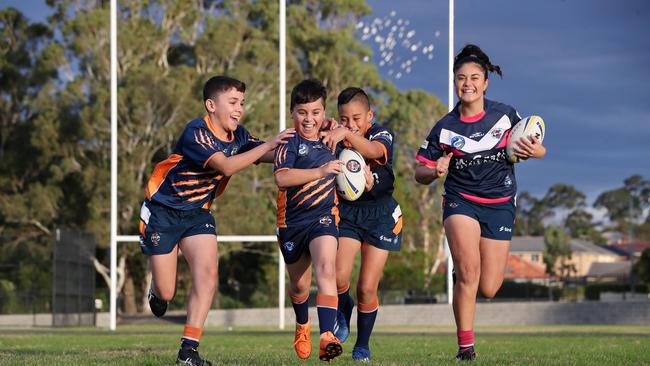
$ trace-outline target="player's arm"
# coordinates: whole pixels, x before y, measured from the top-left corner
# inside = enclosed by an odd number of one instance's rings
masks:
[[[415,180],[419,183],[426,185],[431,184],[434,180],[443,176],[447,174],[449,168],[449,164],[453,155],[451,152],[447,154],[440,157],[435,163],[431,164],[426,164],[421,162],[416,166],[415,175]]]
[[[341,166],[342,162],[339,160],[333,160],[317,168],[306,169],[286,168],[276,170],[275,175],[275,182],[279,188],[287,188],[300,185],[326,177],[331,174],[338,174],[341,170]]]
[[[530,139],[523,137],[518,140],[514,148],[514,152],[521,158],[541,158],[546,155],[546,151],[545,147],[541,144],[536,136],[530,136]]]
[[[362,136],[354,134],[346,128],[341,126],[333,130],[324,132],[322,134],[324,143],[334,151],[336,144],[341,141],[345,140],[366,159],[378,159],[383,157],[385,150],[382,144],[376,141],[371,141]]]
[[[295,133],[295,129],[291,128],[283,131],[271,139],[248,151],[228,157],[227,157],[221,152],[215,153],[209,160],[208,165],[212,168],[220,172],[226,176],[230,176],[242,170],[246,167],[260,160],[269,152],[272,154],[273,150],[280,144],[286,144],[286,139],[292,137]]]
[[[259,162],[264,163],[273,163],[274,161],[275,149],[272,150],[267,152],[259,159]]]

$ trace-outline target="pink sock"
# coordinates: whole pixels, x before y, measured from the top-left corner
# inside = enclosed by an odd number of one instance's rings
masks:
[[[458,329],[457,332],[458,345],[459,349],[465,349],[470,347],[474,345],[474,333],[473,329],[467,330],[462,330]]]

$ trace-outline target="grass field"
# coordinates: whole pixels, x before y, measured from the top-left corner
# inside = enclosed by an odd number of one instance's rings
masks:
[[[529,326],[525,327],[481,327],[477,329],[476,344],[478,358],[474,365],[650,365],[650,326]],[[0,365],[173,365],[182,326],[141,327],[122,327],[115,333],[88,328],[20,330],[14,329],[0,329]],[[311,365],[322,364],[317,357],[317,335],[312,333],[313,353],[308,361],[300,361],[292,351],[293,332],[258,328],[244,328],[231,331],[217,328],[207,328],[204,333],[200,350],[202,355],[217,364],[230,365]],[[371,341],[374,365],[455,365],[455,330],[450,327],[378,327]],[[353,364],[350,354],[355,337],[354,333],[344,345],[344,354],[331,364],[346,365]]]

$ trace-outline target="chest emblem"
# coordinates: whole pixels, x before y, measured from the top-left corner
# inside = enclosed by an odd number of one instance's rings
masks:
[[[301,143],[298,148],[298,155],[303,156],[307,155],[307,154],[309,151],[309,147],[305,144]]]
[[[460,150],[465,144],[465,139],[461,136],[454,136],[451,140],[451,145],[456,149]]]

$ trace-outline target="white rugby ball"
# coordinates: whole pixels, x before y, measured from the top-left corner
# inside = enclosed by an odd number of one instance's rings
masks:
[[[361,154],[354,150],[349,148],[345,148],[339,153],[339,158],[342,162],[342,168],[336,179],[337,190],[341,197],[349,201],[353,201],[359,198],[363,193],[365,189],[366,179],[364,173],[364,169],[366,165],[365,161]]]
[[[538,116],[535,115],[526,117],[519,121],[516,125],[512,127],[506,146],[506,152],[509,162],[516,163],[528,158],[521,158],[516,155],[513,148],[516,146],[516,141],[523,137],[528,137],[532,142],[531,136],[536,136],[541,144],[545,136],[545,125],[543,119]]]

